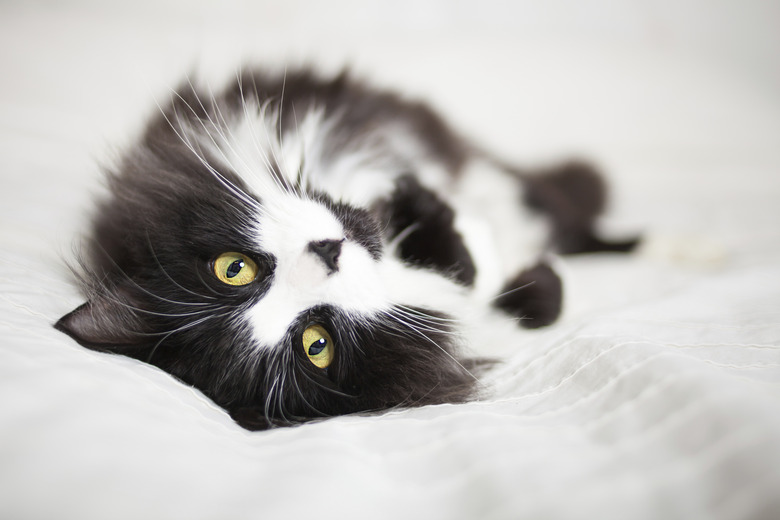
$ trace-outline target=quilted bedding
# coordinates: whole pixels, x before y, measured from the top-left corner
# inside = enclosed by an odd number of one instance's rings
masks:
[[[780,518],[780,86],[776,8],[756,1],[709,8],[701,18],[693,1],[650,9],[650,1],[630,4],[557,2],[555,12],[531,4],[419,2],[365,3],[342,0],[326,8],[324,3],[143,3],[127,6],[85,1],[42,6],[10,2],[0,8],[0,519],[139,519],[346,518],[537,519],[541,518],[706,519]],[[395,411],[375,417],[343,417],[300,427],[248,433],[206,398],[156,369],[128,359],[86,351],[50,325],[82,301],[65,267],[101,186],[99,165],[132,139],[155,105],[186,73],[218,78],[242,60],[270,63],[312,62],[327,70],[349,62],[360,75],[433,101],[459,128],[514,161],[542,162],[569,152],[586,153],[606,169],[614,187],[612,208],[603,225],[614,234],[645,230],[649,247],[635,256],[593,255],[559,260],[566,282],[566,313],[557,325],[473,348],[499,347],[503,362],[483,379],[484,397],[472,403]]]

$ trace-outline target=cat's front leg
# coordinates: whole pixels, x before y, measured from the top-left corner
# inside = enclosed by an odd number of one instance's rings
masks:
[[[454,226],[455,212],[441,197],[421,184],[414,176],[409,174],[399,177],[396,181],[394,191],[384,203],[381,212],[385,225],[388,242],[395,245],[395,253],[408,264],[436,270],[467,286],[473,285],[476,273],[474,263],[461,235]]]
[[[563,300],[563,286],[560,278],[550,265],[543,261],[534,266],[524,269],[506,283],[498,296],[494,301],[494,306],[517,318],[521,326],[532,329],[546,326],[554,322],[561,313]]]

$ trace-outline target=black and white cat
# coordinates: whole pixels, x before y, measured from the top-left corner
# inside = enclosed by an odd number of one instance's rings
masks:
[[[562,283],[546,259],[550,252],[629,251],[636,241],[605,242],[594,234],[594,221],[605,205],[605,189],[598,175],[587,165],[572,162],[541,172],[527,172],[504,165],[458,136],[429,107],[364,85],[345,74],[326,79],[306,70],[278,75],[249,70],[217,95],[186,84],[149,124],[140,140],[109,174],[110,197],[102,203],[95,218],[92,241],[80,275],[88,301],[58,321],[56,327],[89,348],[131,356],[157,366],[205,393],[245,428],[258,429],[334,415],[466,400],[475,396],[478,371],[490,362],[468,357],[469,327],[475,306],[516,317],[522,327],[541,327],[554,321],[561,310]]]

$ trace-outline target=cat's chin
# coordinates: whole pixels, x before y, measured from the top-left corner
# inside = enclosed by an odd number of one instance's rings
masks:
[[[304,313],[282,342],[272,351],[263,353],[263,367],[288,366],[292,369],[278,371],[268,370],[262,386],[253,399],[230,403],[220,401],[219,390],[215,389],[215,400],[227,408],[239,423],[251,429],[263,429],[271,426],[297,423],[330,416],[357,413],[373,413],[393,408],[467,401],[474,397],[478,389],[478,371],[484,363],[473,359],[464,359],[461,354],[461,338],[453,331],[450,317],[429,310],[396,306],[370,317],[341,311],[331,306],[314,307]],[[332,362],[324,367],[318,366],[307,354],[304,333],[313,323],[328,332],[328,339],[332,341]]]

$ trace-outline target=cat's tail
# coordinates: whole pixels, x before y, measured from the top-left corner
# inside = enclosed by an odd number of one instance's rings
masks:
[[[576,160],[566,162],[552,167],[535,170],[523,170],[512,166],[502,165],[503,169],[519,179],[523,187],[523,203],[533,210],[546,216],[550,220],[552,231],[552,246],[559,254],[573,254],[603,252],[629,253],[637,249],[642,239],[639,235],[621,239],[604,238],[597,228],[597,220],[605,211],[608,200],[608,187],[601,173],[587,162]]]

